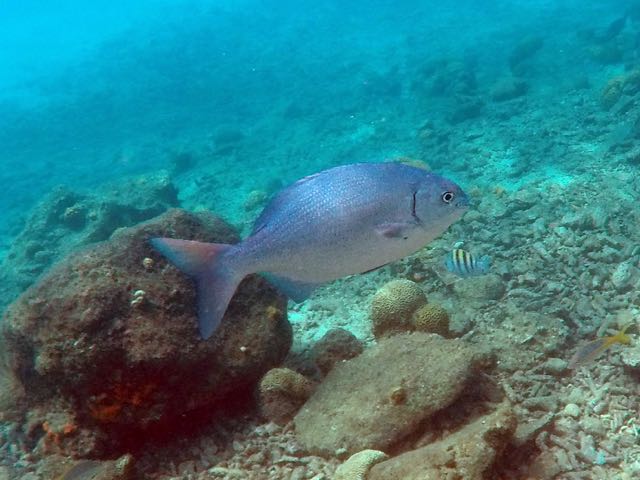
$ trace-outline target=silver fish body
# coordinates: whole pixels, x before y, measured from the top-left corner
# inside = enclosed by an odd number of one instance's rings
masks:
[[[301,301],[319,284],[352,274],[365,272],[412,254],[442,233],[468,209],[468,198],[458,185],[445,178],[422,169],[399,163],[368,163],[336,167],[302,179],[283,190],[273,198],[258,219],[251,235],[237,245],[206,244],[172,239],[152,239],[153,245],[185,272],[195,277],[198,285],[200,331],[205,338],[215,330],[235,289],[244,276],[258,271],[264,274],[294,300]]]

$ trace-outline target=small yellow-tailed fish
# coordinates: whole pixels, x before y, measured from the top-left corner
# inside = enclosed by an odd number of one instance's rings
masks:
[[[601,337],[587,343],[578,348],[570,360],[569,364],[569,368],[574,369],[593,360],[610,347],[615,344],[627,345],[631,343],[631,338],[624,332],[633,324],[626,324],[620,331],[613,335]]]
[[[445,256],[445,266],[448,271],[462,277],[480,276],[488,273],[490,266],[490,257],[485,255],[479,258],[467,251],[460,248],[455,248]]]

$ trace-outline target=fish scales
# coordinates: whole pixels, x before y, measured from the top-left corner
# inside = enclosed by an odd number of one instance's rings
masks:
[[[292,275],[298,280],[313,282],[325,282],[347,275],[369,270],[410,254],[432,239],[422,235],[404,242],[390,242],[388,238],[378,234],[373,227],[378,224],[398,222],[411,222],[412,178],[386,169],[374,170],[348,168],[344,174],[337,177],[325,173],[317,175],[293,185],[294,192],[284,192],[289,203],[259,221],[256,233],[243,243],[244,261],[248,258],[257,262],[249,269]],[[389,190],[389,182],[403,182],[403,188]],[[378,255],[372,256],[362,255],[362,251],[375,251]]]

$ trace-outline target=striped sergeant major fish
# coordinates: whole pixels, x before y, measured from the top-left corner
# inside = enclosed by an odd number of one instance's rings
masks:
[[[445,256],[445,266],[448,271],[462,277],[480,276],[488,273],[490,266],[490,257],[486,255],[479,258],[467,251],[460,248],[455,248]]]

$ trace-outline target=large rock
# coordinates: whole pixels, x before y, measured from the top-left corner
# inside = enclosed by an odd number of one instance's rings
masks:
[[[436,479],[477,480],[497,478],[491,471],[496,458],[507,446],[516,428],[516,418],[509,405],[503,404],[494,412],[480,418],[441,440],[374,465],[367,475],[367,480],[413,480]]]
[[[254,386],[265,372],[283,360],[291,344],[291,329],[286,317],[286,300],[258,276],[250,276],[242,282],[216,334],[205,342],[199,337],[196,318],[195,293],[192,282],[151,248],[148,239],[157,235],[205,241],[232,242],[237,238],[226,224],[211,215],[192,215],[180,210],[172,210],[163,215],[136,227],[117,231],[110,240],[69,257],[54,268],[9,307],[4,317],[3,328],[10,364],[27,394],[22,406],[28,432],[33,437],[41,436],[46,446],[79,456],[99,456],[125,450],[141,440],[143,433],[158,430],[168,431],[185,422],[191,412],[206,411],[230,393]]]
[[[295,426],[299,438],[310,452],[330,455],[343,448],[352,453],[367,449],[385,450],[411,433],[426,419],[455,400],[464,388],[467,381],[485,359],[472,348],[461,341],[444,339],[439,336],[422,333],[398,335],[380,340],[378,344],[354,359],[338,364],[329,374],[295,418]]]
[[[178,205],[177,191],[165,172],[126,179],[115,184],[110,184],[90,193],[78,193],[62,187],[56,188],[30,212],[24,228],[15,239],[5,259],[0,265],[0,311],[36,280],[38,276],[56,262],[80,246],[106,240],[117,228],[128,227],[150,219]]]

